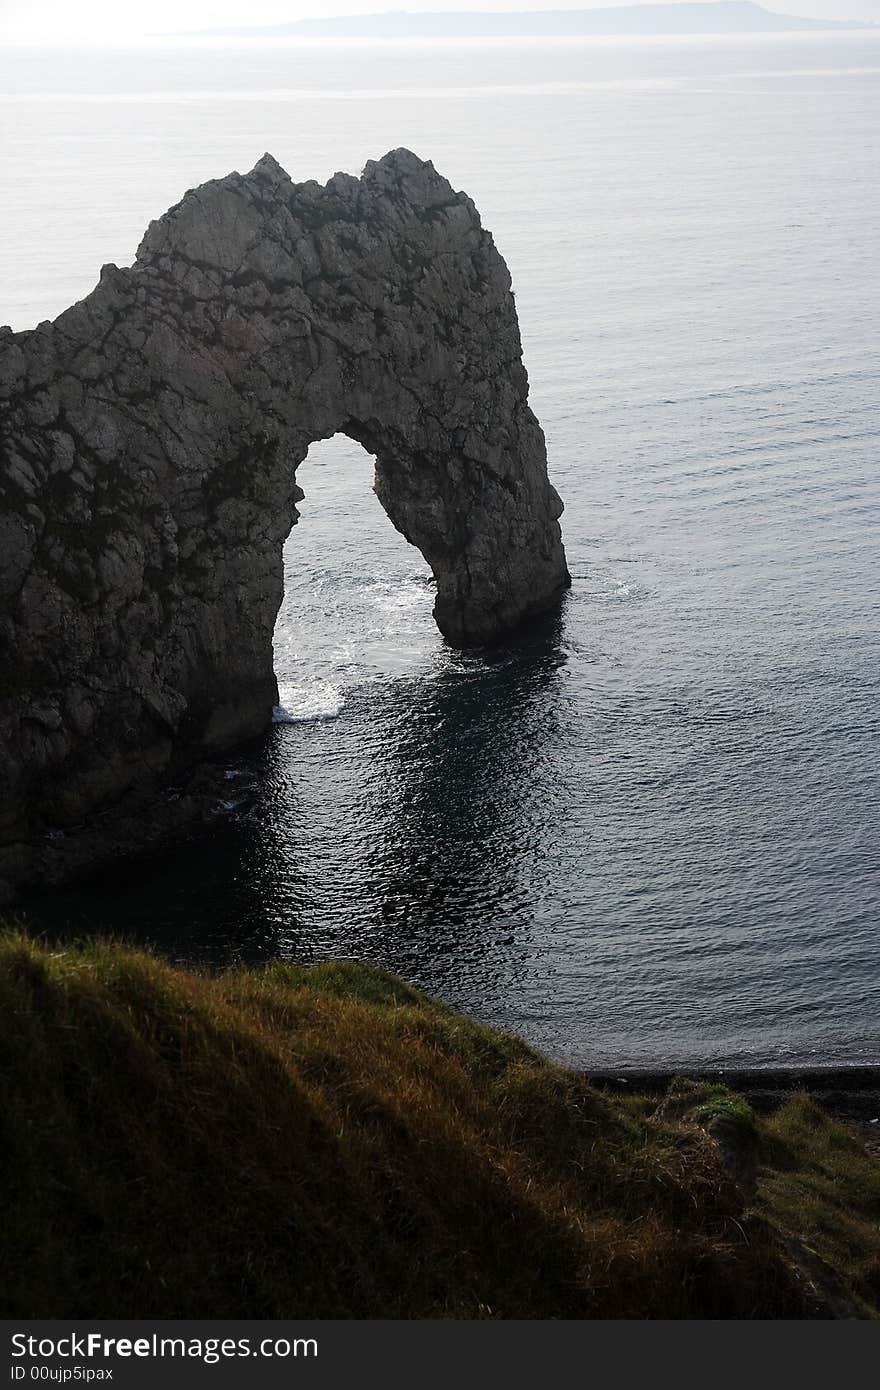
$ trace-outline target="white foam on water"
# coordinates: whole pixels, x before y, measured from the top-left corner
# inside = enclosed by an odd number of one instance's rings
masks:
[[[413,581],[395,582],[379,581],[374,585],[371,597],[373,606],[379,617],[379,625],[370,627],[371,633],[392,636],[408,635],[422,630],[433,599],[426,591],[427,585],[423,582]]]
[[[633,580],[624,580],[611,573],[596,571],[586,578],[586,592],[591,599],[602,601],[609,601],[634,599],[643,596],[643,591],[641,586]]]
[[[288,684],[281,693],[283,702],[273,709],[273,724],[295,724],[304,722],[330,720],[337,717],[345,703],[343,693],[336,685],[326,681],[315,681],[305,684]]]

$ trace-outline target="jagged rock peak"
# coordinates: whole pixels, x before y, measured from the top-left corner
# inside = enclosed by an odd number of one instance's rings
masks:
[[[251,175],[264,178],[273,183],[290,182],[290,176],[269,152],[265,152],[251,170]]]

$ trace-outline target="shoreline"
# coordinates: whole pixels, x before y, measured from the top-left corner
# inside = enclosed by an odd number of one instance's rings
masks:
[[[675,1077],[686,1077],[691,1081],[718,1083],[743,1096],[758,1115],[771,1115],[793,1094],[802,1092],[856,1134],[868,1152],[880,1159],[880,1065],[854,1065],[850,1067],[830,1067],[749,1069],[733,1068],[658,1070],[584,1071],[583,1075],[597,1088],[615,1094],[665,1094]]]
[[[772,1093],[799,1088],[808,1089],[821,1086],[827,1089],[880,1090],[880,1064],[854,1064],[848,1065],[772,1067],[762,1068],[723,1067],[629,1068],[577,1068],[581,1073],[595,1083],[612,1090],[624,1090],[629,1087],[645,1090],[664,1089],[677,1077],[685,1075],[695,1080],[721,1082],[737,1090],[755,1089]]]

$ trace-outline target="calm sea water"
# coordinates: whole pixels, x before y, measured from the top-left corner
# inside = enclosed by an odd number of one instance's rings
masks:
[[[36,923],[91,925],[150,939],[174,957],[220,961],[347,956],[373,961],[576,1064],[880,1062],[878,564],[880,35],[686,42],[301,46],[262,43],[94,52],[9,51],[0,58],[0,168],[5,195],[0,237],[0,320],[26,328],[90,290],[102,261],[130,262],[144,226],[190,186],[273,152],[295,178],[325,177],[404,143],[473,195],[512,270],[535,408],[545,428],[574,584],[560,619],[505,652],[461,655],[446,647],[431,622],[431,580],[423,559],[394,531],[371,492],[371,459],[344,438],[315,447],[299,475],[307,496],[286,553],[287,593],[275,640],[285,718],[253,754],[230,764],[230,812],[206,839],[40,904]]]

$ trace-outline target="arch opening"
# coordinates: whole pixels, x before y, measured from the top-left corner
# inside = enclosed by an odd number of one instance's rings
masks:
[[[376,459],[354,435],[342,431],[313,443],[297,469],[297,517],[283,545],[283,591],[273,634],[274,670],[279,692],[274,721],[283,723],[332,718],[341,711],[347,690],[374,680],[422,671],[435,659],[442,640],[432,614],[437,586],[430,566],[420,551],[392,524],[381,501]]]

